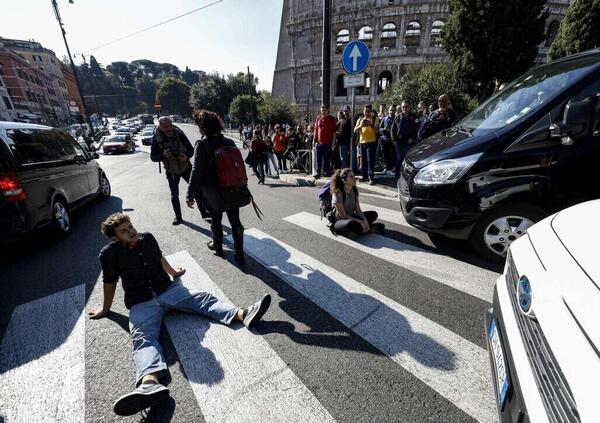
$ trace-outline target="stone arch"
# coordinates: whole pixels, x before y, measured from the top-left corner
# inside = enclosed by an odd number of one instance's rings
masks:
[[[421,38],[421,25],[418,20],[412,20],[406,25],[405,38],[405,46],[409,48],[415,48],[420,46]]]
[[[396,24],[392,22],[389,22],[383,25],[382,30],[380,37],[380,44],[382,48],[395,48],[396,44],[396,40],[398,35],[397,32],[397,28]]]
[[[350,32],[349,30],[344,28],[339,31],[338,30],[336,41],[336,53],[340,54],[341,53],[342,53],[346,45],[349,43],[350,39]]]
[[[370,95],[370,89],[371,79],[368,73],[365,72],[365,86],[356,88],[356,95],[360,96],[369,95]]]
[[[384,70],[379,74],[377,86],[377,93],[378,95],[382,94],[385,90],[389,88],[393,81],[393,76],[392,72],[388,70]]]
[[[367,43],[371,43],[373,39],[373,28],[370,26],[366,25],[366,26],[361,27],[358,33],[358,40]]]
[[[346,97],[347,95],[347,88],[344,87],[344,74],[339,74],[336,80],[336,97]]]
[[[436,19],[433,23],[431,29],[431,35],[430,46],[433,47],[439,47],[439,48],[443,47],[442,33],[445,23],[442,19]]]

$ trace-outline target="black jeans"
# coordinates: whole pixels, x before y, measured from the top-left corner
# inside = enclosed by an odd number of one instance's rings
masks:
[[[344,234],[349,232],[353,232],[357,234],[363,233],[363,229],[362,225],[354,220],[350,219],[338,219],[335,223],[333,228],[336,233],[340,234]],[[370,225],[375,222],[378,216],[377,212],[373,211],[365,211],[363,213]],[[356,215],[353,217],[357,217]]]
[[[252,166],[253,170],[259,181],[260,182],[264,182],[266,169],[268,169],[268,160],[265,155],[263,159],[263,157],[258,157],[253,160],[253,164]]]
[[[317,144],[316,148],[317,160],[317,175],[323,175],[323,170],[325,175],[329,175],[331,172],[330,168],[331,162],[331,144]]]
[[[286,161],[284,157],[285,152],[275,152],[275,154],[278,160],[278,165],[280,170],[283,170],[288,171]]]
[[[213,232],[213,236],[215,235],[222,238],[223,234],[222,224],[223,212],[213,212],[212,214],[211,231]],[[231,211],[226,212],[229,221],[231,226],[232,231],[236,228],[243,228],[239,215],[239,208]]]
[[[189,183],[192,168],[190,165],[187,170],[181,175],[176,175],[171,173],[167,171],[166,174],[171,194],[171,200],[173,209],[176,217],[181,219],[181,207],[179,197],[179,183],[182,178],[188,183]],[[201,197],[195,199],[199,210],[203,218],[211,217],[206,208],[205,203]]]

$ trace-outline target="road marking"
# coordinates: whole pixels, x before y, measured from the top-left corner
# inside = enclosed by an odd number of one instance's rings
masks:
[[[85,349],[85,314],[83,313],[85,301],[85,283],[75,287],[17,306],[14,310],[0,346],[0,414],[8,423],[17,422],[83,422],[85,417],[84,353]]]
[[[336,270],[253,227],[245,232],[245,246],[248,253],[288,284],[368,342],[475,419],[488,422],[496,420],[496,411],[486,350],[476,345],[438,324],[403,306]]]
[[[401,210],[394,210],[373,205],[367,204],[360,202],[361,210],[366,211],[368,210],[377,211],[379,220],[381,220],[395,224],[403,226],[413,228],[405,219]]]
[[[165,316],[165,323],[196,398],[201,408],[206,422],[241,422],[246,421],[269,422],[331,422],[335,421],[307,387],[300,380],[262,337],[236,325],[232,328],[212,322],[204,318],[187,314]],[[221,300],[228,301],[226,296],[185,250],[167,257],[170,264],[186,268],[186,273],[182,278],[183,284],[193,290],[210,292]]]
[[[282,219],[298,226],[357,249],[365,253],[415,272],[490,303],[492,302],[494,284],[500,274],[471,265],[456,259],[423,249],[413,245],[390,239],[380,235],[370,234],[353,241],[343,236],[333,235],[323,222],[320,217],[306,212],[302,212]]]
[[[362,197],[364,196],[381,199],[396,202],[394,203],[399,204],[399,200],[397,195],[395,196],[389,196],[385,195],[373,194],[366,192],[360,192],[360,196]]]

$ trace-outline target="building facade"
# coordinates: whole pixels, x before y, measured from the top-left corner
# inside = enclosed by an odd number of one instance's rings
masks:
[[[11,112],[15,109],[10,98],[6,85],[2,76],[2,73],[0,69],[0,121],[8,121],[12,120],[12,114]]]
[[[383,91],[402,76],[407,67],[446,62],[449,58],[442,46],[441,33],[448,16],[447,0],[332,0],[331,11],[331,101],[332,109],[337,109],[350,102],[349,90],[345,89],[343,83],[344,70],[341,65],[341,54],[346,44],[353,40],[363,41],[369,46],[371,53],[370,63],[366,73],[366,86],[357,90],[356,102],[358,106],[381,100]],[[273,95],[285,97],[301,110],[316,110],[322,101],[320,88],[322,40],[322,0],[284,0],[277,55],[272,91]],[[547,20],[546,39],[540,47],[538,62],[544,62],[549,47],[557,33],[560,21],[564,16],[570,0],[549,0],[548,4],[549,16]]]
[[[61,62],[61,70],[64,77],[64,81],[67,89],[71,113],[77,115],[85,115],[85,110],[82,99],[81,94],[78,88],[75,77],[70,67]],[[75,102],[74,106],[72,102]]]
[[[63,123],[69,121],[70,117],[69,108],[69,95],[61,67],[61,61],[58,59],[53,51],[43,47],[40,43],[34,41],[0,38],[0,45],[12,51],[25,59],[32,65],[43,71],[50,79],[51,83],[48,88],[48,99],[52,109],[50,120],[57,124]]]

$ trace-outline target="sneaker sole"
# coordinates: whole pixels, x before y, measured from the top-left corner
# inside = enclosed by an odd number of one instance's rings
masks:
[[[166,401],[169,397],[169,391],[167,387],[147,394],[136,392],[124,395],[115,402],[113,409],[115,413],[120,416],[127,416],[136,414],[148,408]]]
[[[250,328],[254,327],[258,321],[262,318],[270,306],[271,298],[270,294],[266,294],[263,298],[259,307],[259,309],[256,313],[251,320],[249,320],[246,324],[247,327]]]

